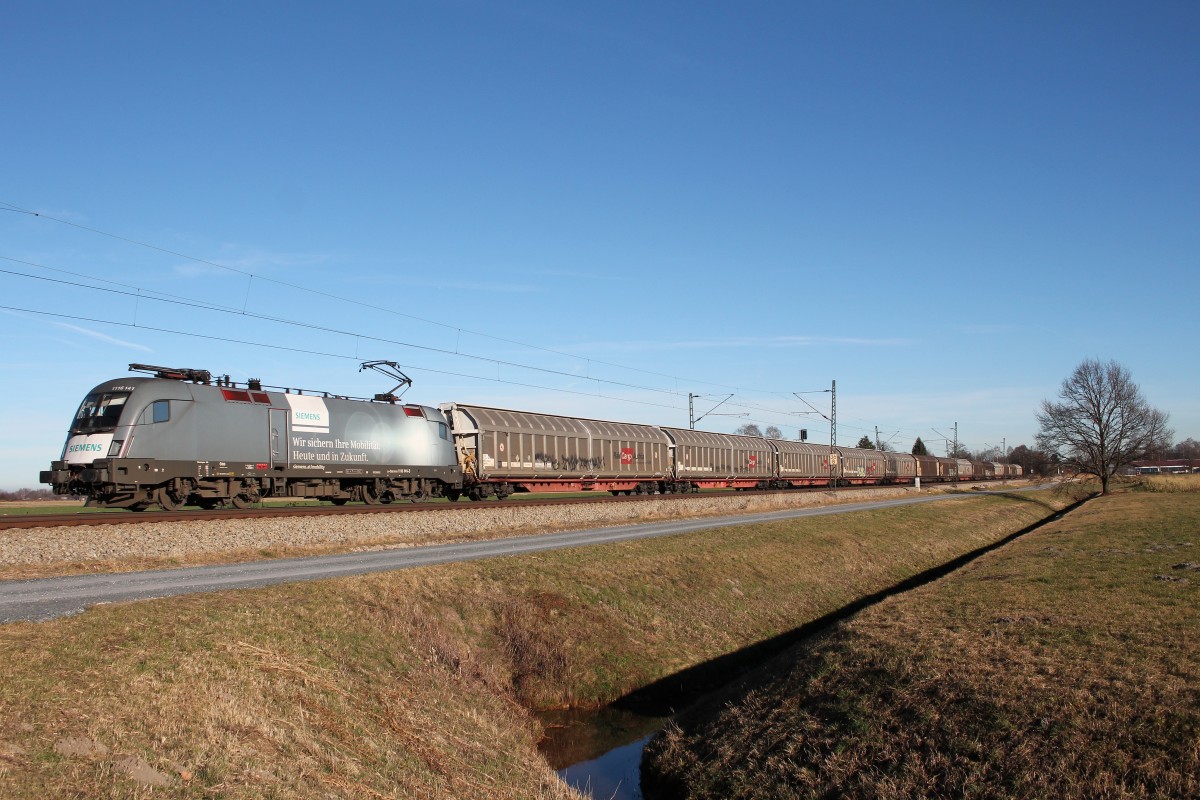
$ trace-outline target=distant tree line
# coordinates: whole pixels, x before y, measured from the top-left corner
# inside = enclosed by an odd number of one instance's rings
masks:
[[[780,440],[784,438],[781,429],[773,425],[768,425],[765,429],[761,429],[757,424],[747,423],[737,428],[733,433],[740,435]]]
[[[12,491],[0,490],[0,501],[50,500],[60,496],[54,494],[51,490],[43,488],[37,489],[20,488]]]

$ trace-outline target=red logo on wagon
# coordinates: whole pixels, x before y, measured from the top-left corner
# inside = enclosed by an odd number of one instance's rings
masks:
[[[621,448],[621,465],[633,465],[635,458],[635,450],[632,448]]]

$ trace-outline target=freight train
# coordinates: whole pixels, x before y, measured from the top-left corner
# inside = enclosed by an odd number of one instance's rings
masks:
[[[156,504],[171,511],[186,505],[247,507],[266,497],[314,498],[340,504],[354,500],[372,504],[436,497],[479,500],[522,492],[606,491],[616,495],[693,492],[703,489],[779,489],[796,487],[904,484],[1021,477],[1020,466],[831,446],[650,425],[604,421],[452,403],[435,407],[404,403],[393,391],[367,399],[263,385],[258,379],[240,383],[207,371],[131,364],[129,370],[150,375],[105,381],[86,395],[72,422],[61,457],[39,476],[58,493],[86,497],[89,505],[142,510]],[[393,362],[365,362],[368,366],[409,383]]]

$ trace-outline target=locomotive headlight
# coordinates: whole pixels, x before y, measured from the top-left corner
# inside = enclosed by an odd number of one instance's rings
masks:
[[[114,457],[118,455],[123,444],[123,440],[113,440],[107,454],[108,457]]]

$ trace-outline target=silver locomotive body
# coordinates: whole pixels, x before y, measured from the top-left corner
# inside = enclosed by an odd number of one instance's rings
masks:
[[[40,478],[58,493],[85,496],[92,505],[141,509],[155,502],[170,510],[189,502],[210,508],[227,502],[242,507],[267,496],[320,498],[341,504],[355,498],[370,503],[429,496],[456,496],[463,482],[445,416],[436,408],[298,392],[265,390],[255,381],[243,386],[224,380],[212,383],[206,371],[164,369],[157,376],[117,379],[97,385],[85,398],[74,419],[61,457]]]

